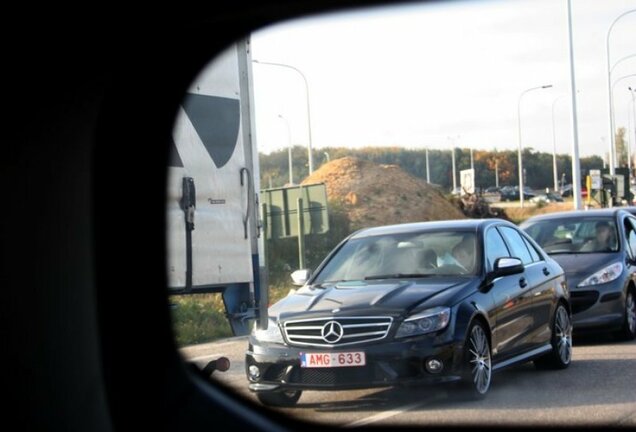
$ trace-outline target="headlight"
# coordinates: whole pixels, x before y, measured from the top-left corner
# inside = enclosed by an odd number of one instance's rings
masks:
[[[284,342],[279,328],[276,322],[270,319],[268,322],[268,326],[266,330],[259,329],[255,323],[252,331],[252,335],[259,341],[263,342],[282,343]]]
[[[437,307],[439,308],[430,309],[417,314],[408,318],[403,321],[398,330],[395,337],[398,338],[424,334],[440,330],[447,326],[450,318],[450,308],[444,307]]]
[[[617,262],[606,267],[598,271],[585,279],[578,285],[579,287],[595,285],[606,283],[610,282],[616,279],[622,274],[623,270],[623,265],[621,262]]]

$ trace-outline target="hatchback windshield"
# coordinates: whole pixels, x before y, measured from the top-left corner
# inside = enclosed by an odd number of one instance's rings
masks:
[[[611,252],[617,251],[619,246],[616,225],[612,218],[579,218],[565,218],[548,220],[531,223],[523,227],[526,232],[550,254],[565,254]]]
[[[437,275],[460,275],[475,274],[478,267],[475,233],[457,231],[455,232],[445,232],[407,233],[373,236],[349,240],[331,259],[313,283],[318,284],[338,281],[367,280],[406,277],[423,277]]]

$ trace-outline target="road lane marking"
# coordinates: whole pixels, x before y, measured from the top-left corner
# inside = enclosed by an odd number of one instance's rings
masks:
[[[350,423],[344,425],[344,427],[352,427],[350,428],[358,427],[381,421],[406,412],[443,398],[441,395],[436,395],[428,399],[404,406],[400,408],[382,412],[371,416],[360,419]]]

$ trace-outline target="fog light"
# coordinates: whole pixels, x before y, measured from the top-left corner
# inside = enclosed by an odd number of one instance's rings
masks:
[[[255,380],[257,380],[260,376],[260,372],[259,368],[255,365],[250,365],[248,369],[248,372],[250,379]]]
[[[439,360],[434,358],[426,361],[425,365],[426,369],[429,373],[440,373],[443,368],[443,362]]]

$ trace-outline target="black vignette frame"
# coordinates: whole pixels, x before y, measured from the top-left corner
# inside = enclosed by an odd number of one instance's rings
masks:
[[[172,334],[166,293],[164,215],[167,152],[175,111],[192,77],[225,45],[256,28],[288,18],[345,7],[378,4],[373,1],[239,1],[210,4],[205,11],[178,6],[157,17],[148,9],[142,14],[121,11],[81,17],[77,13],[58,18],[59,11],[39,10],[41,18],[34,17],[31,10],[15,20],[22,32],[4,27],[5,39],[16,41],[7,47],[3,99],[10,112],[3,131],[4,167],[0,170],[6,194],[6,210],[2,215],[4,312],[0,315],[7,364],[4,368],[10,401],[5,411],[25,430],[124,430],[156,427],[160,430],[270,430],[282,427],[299,428],[290,420],[253,406],[218,388],[207,386],[186,367],[177,353]],[[20,39],[23,32],[38,35],[31,42]]]

